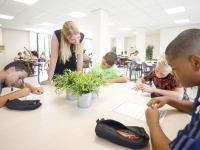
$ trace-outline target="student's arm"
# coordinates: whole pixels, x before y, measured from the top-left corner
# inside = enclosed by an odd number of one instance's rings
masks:
[[[77,56],[77,69],[78,71],[82,71],[83,63],[83,51],[84,49],[85,37],[80,44],[80,51],[78,55]]]
[[[50,63],[49,70],[48,79],[40,83],[41,85],[50,84],[51,82],[51,80],[53,76],[55,69],[58,57],[59,47],[59,43],[57,38],[55,34],[55,32],[52,37],[51,44],[51,54]]]
[[[127,81],[127,79],[125,75],[121,75],[120,77],[109,79],[108,80],[113,83],[126,83]]]
[[[158,107],[156,108],[160,108],[162,107],[166,104],[167,104],[179,110],[187,113],[191,115],[193,111],[193,103],[189,101],[186,101],[178,99],[171,97],[164,96],[162,97],[157,97],[150,100],[147,104],[147,106],[152,107],[150,106],[157,104],[156,106]]]
[[[20,89],[20,90],[3,96],[0,96],[0,108],[3,107],[6,103],[8,99],[10,100],[14,100],[12,99],[23,97],[29,95],[29,93],[32,91],[28,88],[22,88],[24,89]]]
[[[169,143],[171,142],[168,138],[164,133],[161,128],[159,124],[159,112],[156,106],[153,105],[153,110],[151,107],[147,108],[146,113],[146,117],[150,132],[151,139],[153,150],[171,150],[170,146],[169,148]]]
[[[174,91],[166,90],[159,89],[152,87],[148,86],[150,85],[143,84],[139,86],[141,87],[139,88],[143,91],[142,92],[154,93],[153,92],[158,94],[160,95],[172,97],[179,99],[182,99],[183,98],[184,90],[183,88],[175,88],[175,89]]]
[[[137,80],[136,83],[136,84],[132,89],[136,90],[136,91],[140,90],[140,85],[141,85],[146,82],[144,79],[145,78],[141,78]]]
[[[31,53],[31,51],[29,50],[24,46],[24,47],[29,53],[30,55]]]
[[[29,88],[30,89],[32,93],[40,95],[41,94],[44,92],[43,87],[35,87],[27,83],[25,83],[26,88]],[[19,83],[14,86],[15,87],[23,89],[24,87],[25,86],[21,83]]]

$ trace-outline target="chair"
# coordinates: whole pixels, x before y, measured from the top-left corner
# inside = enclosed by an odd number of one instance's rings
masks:
[[[127,72],[129,69],[129,80],[131,81],[135,81],[135,83],[137,79],[136,76],[140,76],[141,78],[142,75],[141,70],[142,72],[142,68],[137,68],[138,64],[137,65],[136,61],[132,61],[132,62],[127,64]],[[135,79],[131,79],[132,74],[135,75]]]
[[[146,63],[142,62],[142,74],[144,74],[144,76],[145,76],[151,72],[151,71],[152,70],[148,71],[148,67]],[[152,86],[152,81],[149,81],[149,83],[146,82],[146,84]]]
[[[117,58],[118,67],[121,67],[121,57],[119,55]]]
[[[83,67],[83,72],[86,73],[87,68],[90,68],[90,60],[87,60],[83,62],[86,64],[86,67]]]
[[[155,70],[156,66],[156,64],[153,64],[153,70]]]

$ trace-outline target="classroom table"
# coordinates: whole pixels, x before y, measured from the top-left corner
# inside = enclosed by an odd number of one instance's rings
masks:
[[[110,111],[112,109],[125,101],[133,102],[144,105],[150,100],[150,97],[143,97],[125,92],[131,88],[136,84],[128,82],[126,83],[116,83],[109,86],[100,88],[101,92],[98,99],[92,101],[91,107],[84,109],[77,107],[77,101],[67,101],[65,93],[61,95],[57,95],[54,93],[55,87],[48,85],[43,86],[46,92],[50,93],[52,95],[40,98],[42,106],[35,110],[31,111],[19,111],[11,110],[5,107],[0,108],[0,118],[1,122],[0,127],[0,149],[5,150],[131,150],[129,149],[112,143],[95,135],[96,119],[112,119],[120,122],[128,126],[138,126],[143,127],[150,136],[149,129],[147,124],[133,119]],[[167,110],[167,114],[161,124],[161,127],[170,140],[174,139],[177,135],[178,131],[184,128],[189,122],[189,118],[187,114],[177,110],[167,105],[160,109]],[[148,145],[141,150],[152,150],[150,139]],[[5,93],[4,88],[1,94]],[[10,89],[8,89],[10,93]]]

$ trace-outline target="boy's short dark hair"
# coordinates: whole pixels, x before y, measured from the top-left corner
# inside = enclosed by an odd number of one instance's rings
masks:
[[[117,60],[117,56],[116,53],[115,53],[111,51],[112,52],[109,52],[105,55],[104,60],[105,58],[106,62],[110,67],[114,65]]]
[[[190,30],[186,30],[179,34],[167,47],[165,53],[167,55],[171,55],[172,57],[172,59],[176,59],[178,57],[188,56],[190,53],[192,56],[192,53],[190,52],[194,51],[199,52],[200,55],[200,29],[188,29]]]
[[[5,71],[12,67],[15,67],[16,71],[24,71],[28,73],[28,77],[30,75],[32,71],[31,72],[31,68],[30,68],[28,63],[22,60],[16,60],[12,62],[5,66],[3,70]]]

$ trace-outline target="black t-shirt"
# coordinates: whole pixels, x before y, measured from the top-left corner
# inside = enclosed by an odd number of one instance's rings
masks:
[[[65,69],[69,69],[73,71],[77,70],[76,56],[74,51],[73,53],[73,45],[74,47],[73,43],[70,47],[70,51],[71,49],[72,57],[68,60],[70,61],[66,61],[65,65],[61,60],[61,58],[59,54],[60,52],[61,35],[61,30],[57,30],[55,31],[54,32],[59,42],[59,50],[58,57],[54,73],[54,75],[57,74],[63,74],[63,72]],[[81,35],[80,42],[81,43],[84,38],[84,34],[80,32],[80,37]]]

